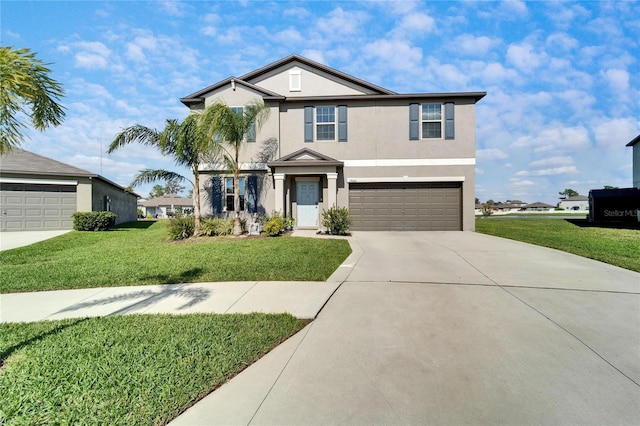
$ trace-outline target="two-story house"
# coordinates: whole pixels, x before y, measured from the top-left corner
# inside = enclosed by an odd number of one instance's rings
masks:
[[[320,229],[322,210],[334,206],[349,207],[353,221],[352,230],[474,230],[475,172],[475,104],[485,96],[486,92],[399,94],[297,55],[292,55],[241,76],[228,78],[181,99],[194,112],[220,101],[238,109],[257,98],[270,106],[270,116],[256,134],[250,136],[242,151],[241,208],[249,213],[278,211],[294,217],[298,228]],[[233,209],[233,190],[232,177],[222,164],[202,164],[202,214],[215,214]]]

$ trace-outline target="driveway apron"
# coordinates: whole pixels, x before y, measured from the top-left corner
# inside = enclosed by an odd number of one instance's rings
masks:
[[[360,256],[346,267],[353,269],[313,323],[178,418],[176,424],[640,424],[640,274],[553,250],[470,232],[376,233],[356,233],[350,241]]]

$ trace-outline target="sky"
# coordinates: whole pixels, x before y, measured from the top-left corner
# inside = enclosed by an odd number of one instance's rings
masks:
[[[481,200],[539,202],[557,204],[560,192],[569,187],[587,196],[589,189],[632,186],[632,149],[624,145],[640,134],[640,2],[619,0],[610,2],[530,1],[312,1],[18,1],[0,1],[0,45],[29,48],[52,69],[52,76],[65,88],[66,119],[62,125],[40,132],[29,130],[22,148],[99,174],[126,187],[141,168],[165,168],[190,175],[150,148],[133,144],[107,155],[106,148],[121,129],[136,124],[162,129],[167,118],[183,119],[189,112],[179,99],[228,77],[239,76],[295,53],[399,93],[486,91],[487,95],[477,104],[476,127],[477,134],[476,197]],[[135,192],[146,197],[152,185],[136,187]]]

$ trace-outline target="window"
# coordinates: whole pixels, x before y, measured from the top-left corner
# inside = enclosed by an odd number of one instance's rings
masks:
[[[296,91],[301,91],[301,70],[292,70],[290,71],[289,72],[289,84],[290,86],[289,91],[293,92]]]
[[[226,211],[230,212],[234,212],[234,193],[233,178],[228,176],[225,180],[225,203]],[[241,177],[239,180],[239,189],[240,207],[240,211],[245,211],[245,178]]]
[[[445,139],[455,139],[454,110],[454,103],[426,103],[422,104],[409,104],[409,140],[430,139],[443,139],[443,134]]]
[[[422,115],[421,119],[422,131],[422,139],[433,138],[442,138],[442,117],[441,104],[422,104]]]
[[[323,141],[335,141],[336,139],[341,142],[347,142],[347,106],[337,106],[305,107],[304,114],[304,142]]]
[[[317,140],[335,140],[335,107],[317,107],[316,110],[316,134]]]
[[[246,136],[247,142],[255,142],[256,140],[256,135],[255,122],[252,122],[250,127],[247,132]],[[244,111],[242,107],[230,107],[231,110],[237,114],[241,116],[242,116]]]

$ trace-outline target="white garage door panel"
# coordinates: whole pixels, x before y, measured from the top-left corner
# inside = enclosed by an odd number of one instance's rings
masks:
[[[18,184],[3,184],[0,193],[0,231],[6,231],[51,230],[72,229],[72,215],[76,210],[77,200],[76,187],[67,185],[40,185]]]

